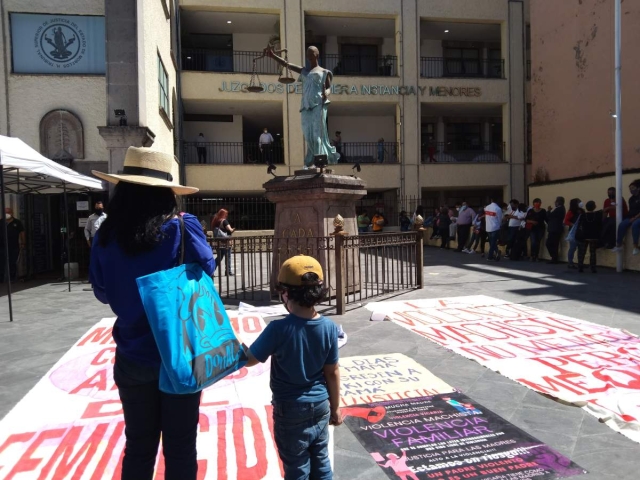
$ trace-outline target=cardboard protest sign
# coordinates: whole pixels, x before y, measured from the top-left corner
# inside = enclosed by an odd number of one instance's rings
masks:
[[[405,302],[384,302],[368,304],[367,308],[373,312],[386,314],[393,322],[421,336],[498,372],[534,390],[580,406],[615,430],[640,443],[640,339],[629,332],[485,296],[467,296],[450,298],[413,300]]]
[[[119,469],[124,447],[124,419],[112,371],[115,349],[111,334],[114,319],[103,319],[75,344],[0,423],[0,478],[9,480],[13,478],[99,480],[121,478]],[[283,479],[283,473],[273,438],[271,395],[269,386],[270,366],[268,362],[248,369],[243,368],[203,391],[197,443],[199,468],[198,480],[242,480]],[[230,319],[247,344],[251,344],[265,328],[264,320],[257,314],[235,315],[230,311]],[[164,461],[160,452],[154,479],[164,479]]]
[[[549,480],[583,474],[584,470],[567,458],[467,397],[460,392],[419,398],[373,403],[359,406],[371,413],[367,416],[351,416],[348,411],[343,412],[346,424],[390,479],[413,480],[433,479],[450,480],[515,480],[532,479]]]
[[[395,353],[390,354],[350,357],[340,359],[341,386],[341,400],[342,406],[354,405],[379,401],[411,398],[453,392],[454,388],[433,374],[421,365],[405,355]]]

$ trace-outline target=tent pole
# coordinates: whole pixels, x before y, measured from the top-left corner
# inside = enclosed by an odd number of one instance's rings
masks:
[[[5,259],[5,267],[3,275],[6,275],[7,281],[7,287],[10,322],[13,322],[12,300],[11,295],[11,280],[10,276],[9,253],[7,221],[5,216],[3,224],[4,226],[4,241],[5,247],[4,251]],[[6,207],[5,202],[4,173],[4,168],[0,161],[0,193],[2,209],[2,215],[5,215],[5,211]]]
[[[70,248],[69,229],[68,206],[67,195],[66,182],[63,181],[64,201],[65,215],[66,237],[67,261],[67,269],[68,287],[68,291],[71,292],[71,275]]]

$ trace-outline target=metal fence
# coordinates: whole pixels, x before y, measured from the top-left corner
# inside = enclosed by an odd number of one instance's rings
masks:
[[[200,49],[182,48],[182,69],[188,71],[228,72],[249,73],[253,72],[253,62],[254,58],[262,55],[262,52],[254,51],[242,51],[220,50]],[[256,60],[256,73],[265,74],[280,74],[281,66],[271,59],[266,57]]]
[[[348,75],[353,76],[397,76],[397,57],[389,55],[384,56],[351,55],[335,54],[323,54],[321,61],[324,67],[332,71],[334,76]]]
[[[422,157],[422,163],[501,163],[505,161],[505,143],[478,142],[453,141],[451,142],[435,142],[424,146],[421,153]]]
[[[253,164],[260,163],[267,164],[271,163],[278,164],[284,164],[284,150],[282,144],[274,143],[268,146],[261,146],[256,142],[184,142],[184,161],[188,164]]]
[[[421,77],[426,78],[495,78],[504,79],[504,59],[473,59],[430,57],[421,57],[420,62],[420,67]]]
[[[202,196],[196,197],[182,197],[182,210],[197,216],[200,221],[204,221],[205,225],[209,226],[214,215],[222,208],[226,209],[229,213],[228,221],[232,227],[241,230],[273,230],[275,222],[275,204],[269,201],[264,196],[248,197],[221,197],[213,196],[207,197]]]
[[[344,142],[340,149],[341,157],[338,163],[398,163],[399,159],[398,142]]]
[[[294,255],[303,254],[317,258],[324,266],[325,284],[330,293],[322,305],[335,308],[337,314],[344,314],[347,305],[360,303],[365,300],[396,294],[423,287],[422,265],[424,261],[422,235],[415,232],[385,234],[370,234],[341,237],[275,238],[271,236],[261,236],[232,239],[212,239],[211,243],[218,266],[215,275],[215,282],[222,299],[237,301],[269,302],[275,295],[275,276],[272,269]]]

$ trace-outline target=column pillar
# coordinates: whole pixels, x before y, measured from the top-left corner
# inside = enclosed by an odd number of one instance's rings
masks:
[[[104,127],[98,127],[100,134],[105,141],[107,150],[109,151],[108,172],[116,174],[122,170],[127,149],[131,146],[140,147],[149,147],[153,144],[155,136],[147,127],[134,127],[106,126]]]

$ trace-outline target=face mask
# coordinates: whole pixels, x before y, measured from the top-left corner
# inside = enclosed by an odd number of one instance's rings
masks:
[[[12,215],[10,214],[5,214],[5,218],[8,220],[12,219]]]
[[[636,195],[638,193],[638,189],[634,187],[635,188],[631,188],[630,191],[632,195]]]
[[[536,202],[536,203],[533,204],[535,208],[539,208],[541,207],[541,203]]]
[[[580,209],[584,209],[584,203],[582,202],[581,201],[578,205],[578,206]]]
[[[96,207],[95,212],[98,215],[102,215],[103,213],[103,209],[101,208],[97,208]]]
[[[608,197],[609,199],[614,200],[616,197],[616,195],[614,194],[609,194]]]

